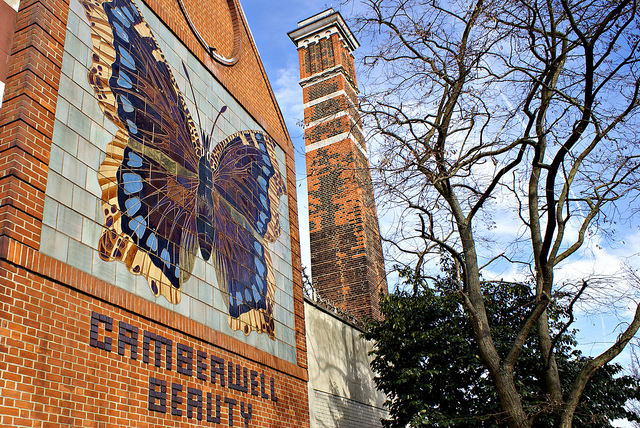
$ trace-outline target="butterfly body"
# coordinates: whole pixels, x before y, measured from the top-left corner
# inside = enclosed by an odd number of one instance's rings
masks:
[[[107,148],[107,156],[98,173],[102,189],[105,230],[99,241],[99,253],[102,259],[123,261],[132,273],[146,276],[153,294],[164,296],[173,303],[179,303],[183,284],[191,277],[197,254],[214,265],[219,286],[227,305],[230,327],[235,330],[265,332],[273,339],[275,326],[273,315],[275,286],[272,263],[266,245],[275,241],[280,234],[278,206],[286,187],[278,166],[275,142],[260,131],[240,131],[214,145],[210,137],[196,127],[168,64],[149,28],[135,4],[128,0],[97,1],[81,0],[92,27],[93,61],[88,77],[105,116],[118,126],[118,132]]]

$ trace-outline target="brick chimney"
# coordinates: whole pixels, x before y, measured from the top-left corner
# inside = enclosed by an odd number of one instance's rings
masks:
[[[298,28],[288,33],[298,49],[301,81],[303,90],[306,157],[309,204],[311,271],[317,294],[361,320],[364,316],[380,318],[379,292],[388,293],[376,210],[366,149],[358,107],[356,79],[352,52],[360,46],[339,12],[329,9],[298,23]]]

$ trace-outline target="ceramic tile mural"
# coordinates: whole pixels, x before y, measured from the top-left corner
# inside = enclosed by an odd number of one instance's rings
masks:
[[[108,3],[71,0],[45,204],[41,251],[95,276],[291,362],[296,363],[291,256],[284,152],[164,25],[141,2],[136,6],[131,0],[114,0]]]

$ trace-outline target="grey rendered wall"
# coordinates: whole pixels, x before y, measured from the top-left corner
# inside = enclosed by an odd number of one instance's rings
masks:
[[[384,395],[376,390],[373,380],[374,375],[370,368],[368,352],[373,348],[371,344],[360,337],[361,331],[311,302],[305,300],[305,318],[307,333],[307,346],[309,370],[309,395],[311,427],[323,428],[328,427],[350,428],[377,427],[381,426],[380,419],[387,417],[387,412],[383,409]]]

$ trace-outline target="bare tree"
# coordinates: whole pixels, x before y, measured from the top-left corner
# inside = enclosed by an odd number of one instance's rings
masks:
[[[368,70],[367,92],[361,101],[366,123],[377,135],[379,147],[373,158],[380,192],[387,202],[405,209],[389,242],[403,254],[412,256],[415,271],[428,277],[429,257],[445,251],[457,261],[460,273],[460,292],[472,322],[482,361],[491,375],[509,427],[531,427],[540,411],[555,413],[558,427],[570,427],[583,390],[593,373],[620,353],[640,328],[640,305],[611,348],[587,361],[565,390],[554,357],[556,342],[551,332],[546,308],[557,298],[566,298],[573,308],[587,293],[590,278],[573,278],[580,286],[558,294],[557,269],[581,254],[590,235],[613,236],[615,226],[629,220],[640,188],[639,131],[640,51],[638,5],[635,1],[572,0],[439,1],[363,0],[366,11],[358,17],[360,38],[370,37],[375,49],[363,58]],[[509,266],[532,277],[536,295],[506,354],[499,354],[492,339],[492,326],[487,320],[483,274]],[[544,408],[524,409],[513,374],[526,337],[535,333],[541,360],[545,364],[547,399]],[[506,225],[512,232],[503,234]]]

